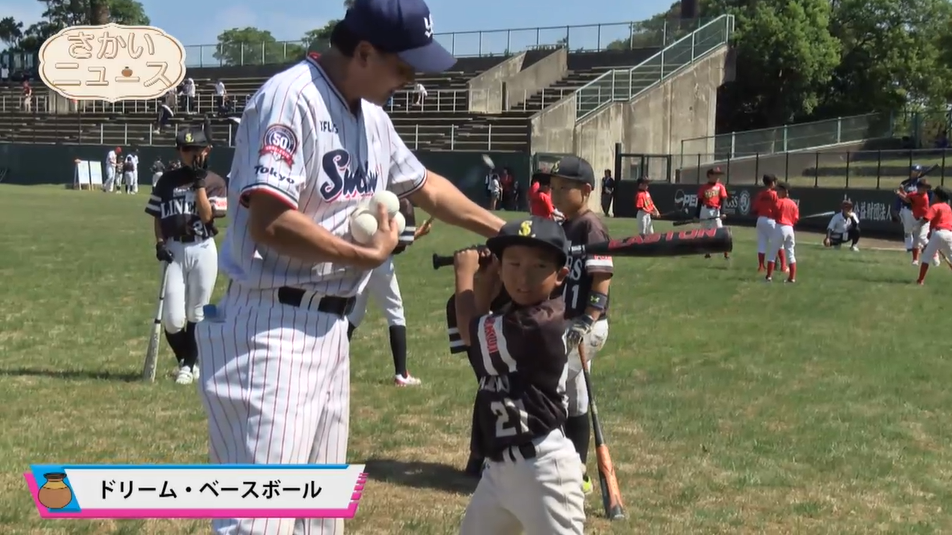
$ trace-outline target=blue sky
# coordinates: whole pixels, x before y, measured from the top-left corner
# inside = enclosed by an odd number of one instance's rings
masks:
[[[221,31],[235,27],[252,26],[270,31],[279,40],[297,40],[308,30],[322,26],[329,20],[343,17],[343,2],[336,0],[289,0],[263,3],[246,0],[203,0],[201,9],[195,0],[143,0],[143,4],[154,25],[167,31],[186,45],[213,44]],[[428,0],[437,33],[500,29],[614,23],[645,19],[668,8],[672,0],[647,0],[622,2],[615,0],[587,0],[583,2],[564,0],[480,0],[476,1],[444,0]],[[0,14],[14,17],[25,22],[25,26],[40,19],[45,5],[35,0],[0,0]],[[506,48],[507,40],[505,31],[490,35],[484,34],[482,46],[484,51],[500,52]],[[456,38],[457,54],[473,54],[479,49],[479,38],[475,34]],[[535,31],[512,33],[511,48],[520,49],[536,43]],[[569,42],[580,40],[592,44],[598,39],[598,29],[572,29]],[[601,40],[603,44],[627,34],[627,29],[619,25],[602,29]],[[565,33],[564,29],[543,31],[541,41],[552,43]],[[439,40],[448,48],[451,43],[446,36]]]

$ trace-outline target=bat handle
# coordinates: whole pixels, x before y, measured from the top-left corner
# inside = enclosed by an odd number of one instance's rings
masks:
[[[442,267],[451,266],[454,264],[454,257],[441,255],[434,253],[432,256],[432,261],[433,269],[436,270]]]

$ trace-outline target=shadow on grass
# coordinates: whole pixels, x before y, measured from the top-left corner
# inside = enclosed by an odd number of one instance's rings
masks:
[[[377,481],[391,483],[407,487],[425,489],[432,489],[465,494],[470,494],[475,490],[478,480],[465,474],[461,469],[440,463],[417,461],[408,462],[389,459],[367,459],[365,468],[368,478]]]
[[[0,376],[19,377],[43,377],[55,379],[76,380],[76,379],[113,381],[122,382],[137,382],[141,380],[141,375],[137,373],[118,373],[106,371],[72,370],[52,370],[21,368],[15,369],[0,369]]]

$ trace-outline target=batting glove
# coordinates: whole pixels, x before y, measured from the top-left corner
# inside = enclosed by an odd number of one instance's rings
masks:
[[[174,258],[172,254],[168,249],[165,243],[156,243],[156,257],[158,261],[163,262],[167,262],[171,263]]]
[[[566,334],[566,339],[569,349],[573,349],[579,346],[587,334],[591,332],[595,321],[592,317],[586,314],[578,317],[574,319]]]

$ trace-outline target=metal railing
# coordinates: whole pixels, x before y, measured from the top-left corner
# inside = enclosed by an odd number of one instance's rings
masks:
[[[615,69],[607,72],[578,89],[576,93],[576,122],[581,120],[604,106],[617,101],[628,101],[639,93],[673,75],[681,69],[693,63],[715,49],[728,42],[733,32],[734,20],[733,15],[722,15],[707,23],[647,59],[640,64],[629,69]]]
[[[866,114],[762,129],[728,133],[684,140],[681,143],[681,154],[707,153],[712,151],[717,159],[738,158],[759,154],[767,154],[808,149],[875,138],[893,137],[895,117],[892,113],[870,113]]]
[[[153,122],[107,122],[98,118],[84,119],[82,115],[49,115],[42,121],[36,122],[25,128],[20,128],[11,133],[0,130],[0,142],[42,144],[92,144],[103,145],[172,147],[182,124],[172,123],[160,133]],[[430,125],[423,124],[407,125],[397,124],[396,129],[408,147],[414,150],[432,148],[463,151],[470,150],[510,150],[524,145],[527,141],[524,132],[508,132],[490,125],[456,124]],[[237,124],[214,124],[212,128],[216,142],[229,147],[234,147]]]
[[[683,34],[684,28],[697,28],[698,22],[674,19],[661,21],[654,20],[583,25],[575,25],[435,33],[434,38],[458,58],[497,56],[505,56],[531,50],[566,47],[573,52],[593,52],[615,49],[662,47],[674,42]],[[326,42],[310,42],[296,40],[261,43],[229,43],[223,49],[221,44],[186,45],[186,66],[192,68],[285,63],[301,59],[308,50],[325,50],[330,45]]]
[[[158,108],[164,103],[164,99],[153,99],[149,100],[129,100],[112,103],[105,101],[69,101],[67,114],[149,114],[154,115],[158,113]],[[53,100],[49,94],[33,95],[30,110],[24,106],[23,98],[11,95],[0,96],[0,113],[30,113],[42,115],[66,114],[52,110]],[[191,102],[191,112],[197,115],[217,112],[215,96],[211,94],[198,94]],[[238,95],[229,97],[233,103],[233,113],[240,113],[244,107],[249,95]],[[179,101],[172,108],[177,117],[181,115],[186,111]]]
[[[420,103],[420,94],[413,90],[402,90],[395,92],[392,98],[384,107],[389,113],[447,112],[468,112],[469,91],[465,89],[457,90],[428,90],[426,95]]]
[[[825,150],[749,154],[737,159],[719,159],[714,154],[702,153],[683,154],[677,167],[681,183],[697,183],[704,180],[705,171],[714,166],[720,167],[725,174],[722,181],[728,184],[758,184],[764,174],[773,174],[797,187],[843,187],[889,189],[896,189],[900,182],[909,177],[910,167],[917,164],[926,167],[936,166],[927,176],[933,185],[943,185],[947,177],[952,184],[952,149],[946,148],[928,149],[866,150],[847,151]]]

